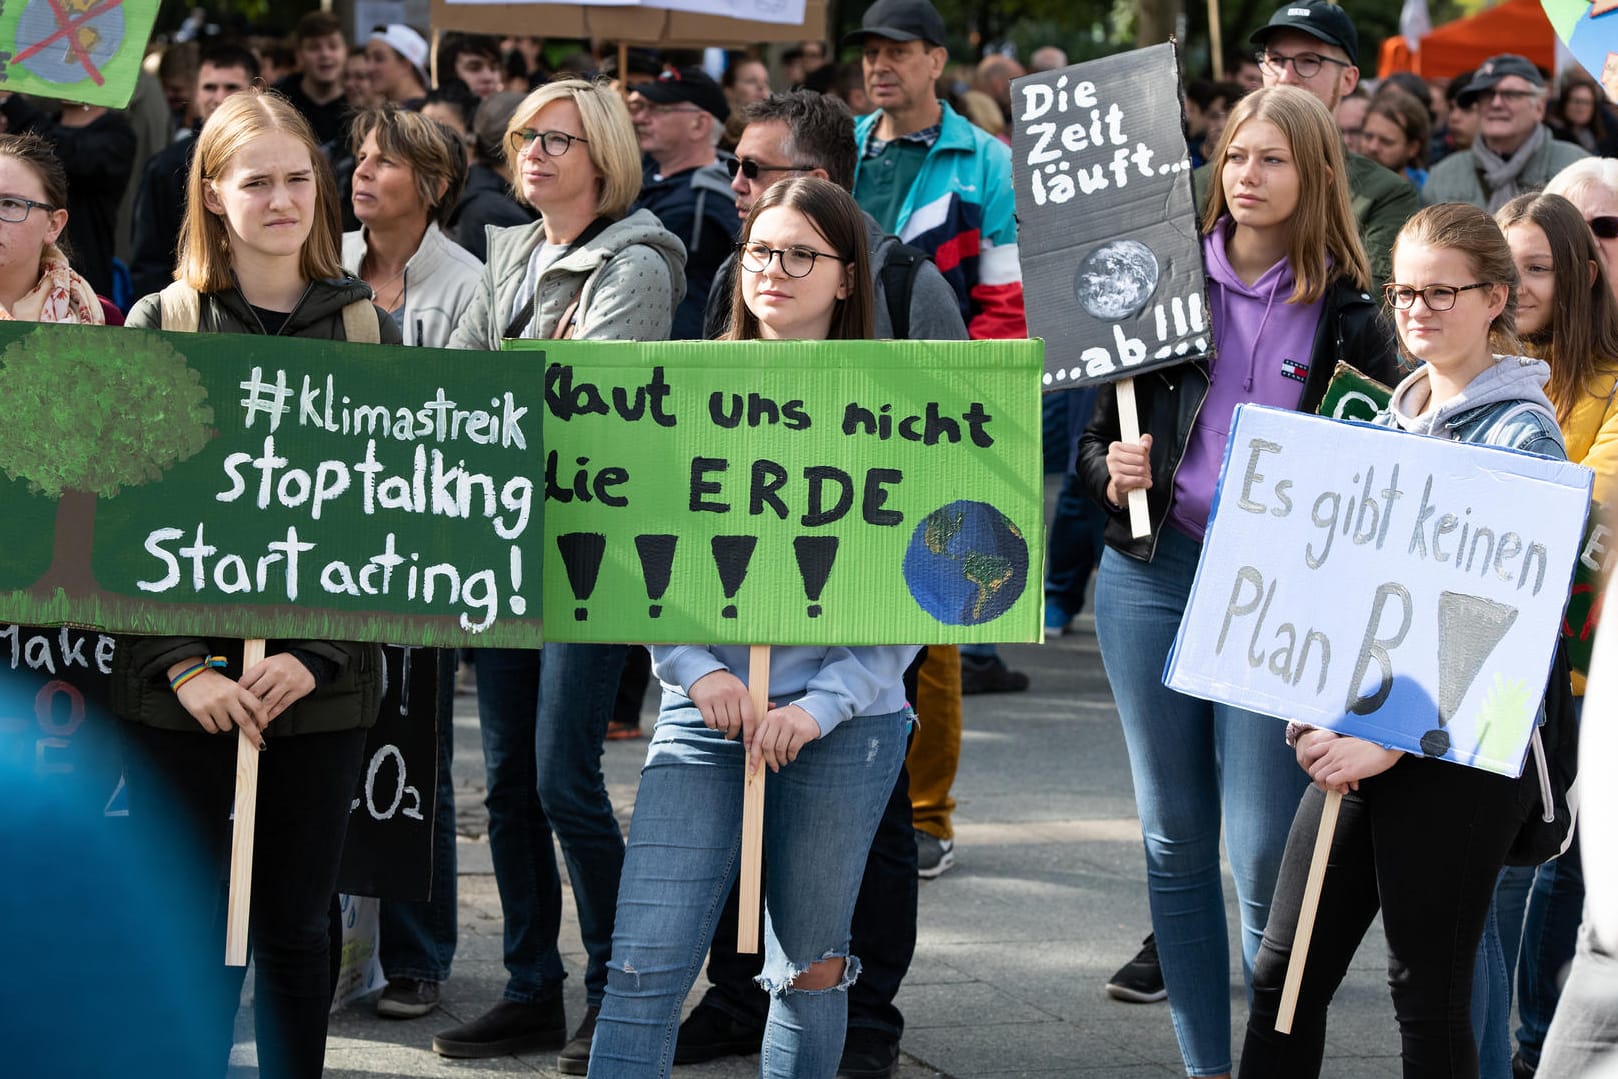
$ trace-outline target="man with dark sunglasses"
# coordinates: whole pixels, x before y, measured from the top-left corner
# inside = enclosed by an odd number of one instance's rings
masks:
[[[1461,108],[1477,107],[1478,129],[1468,152],[1452,154],[1435,165],[1422,192],[1422,203],[1467,202],[1493,213],[1517,194],[1540,191],[1562,168],[1589,155],[1580,145],[1556,140],[1545,122],[1546,90],[1544,77],[1530,61],[1513,53],[1491,57],[1480,66],[1456,99]]]

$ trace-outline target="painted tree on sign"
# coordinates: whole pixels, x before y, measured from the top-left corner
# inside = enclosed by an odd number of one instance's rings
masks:
[[[5,401],[9,423],[0,444],[0,472],[27,484],[30,492],[58,499],[52,562],[33,590],[49,598],[58,588],[68,595],[92,594],[97,588],[91,557],[97,499],[115,497],[122,488],[154,482],[169,468],[200,451],[212,433],[213,415],[199,374],[160,336],[124,330],[113,333],[98,327],[43,325],[0,352],[0,401]]]

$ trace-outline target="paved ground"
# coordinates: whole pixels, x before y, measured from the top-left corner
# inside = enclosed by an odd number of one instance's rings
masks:
[[[1101,983],[1134,952],[1147,927],[1143,862],[1123,742],[1089,625],[1049,645],[1006,647],[1005,658],[1034,677],[1031,692],[967,699],[965,747],[957,789],[958,864],[922,889],[917,957],[899,1000],[908,1020],[901,1077],[1080,1076],[1161,1079],[1182,1075],[1166,1006],[1117,1004],[1104,996]],[[460,839],[461,941],[441,1012],[409,1023],[378,1020],[363,1003],[334,1015],[327,1074],[334,1077],[553,1074],[551,1056],[462,1063],[439,1059],[429,1049],[433,1032],[476,1015],[497,997],[505,976],[500,961],[501,920],[486,844],[478,734],[469,698],[461,698],[457,716],[456,773]],[[1327,1075],[1340,1079],[1399,1075],[1396,1034],[1384,980],[1379,929],[1373,931],[1333,1009]],[[605,760],[615,805],[627,825],[644,743],[613,743]],[[570,906],[563,923],[570,1021],[582,1011],[582,951]],[[726,1079],[756,1074],[757,1057],[678,1069],[688,1079]],[[1238,971],[1233,980],[1234,1023],[1245,1021]],[[252,1048],[238,1045],[239,1075],[251,1075]]]

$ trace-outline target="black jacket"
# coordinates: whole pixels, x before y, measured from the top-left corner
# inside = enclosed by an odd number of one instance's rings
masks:
[[[1150,456],[1153,484],[1147,491],[1151,535],[1138,539],[1132,537],[1127,511],[1115,511],[1105,499],[1109,476],[1106,461],[1108,446],[1121,438],[1115,385],[1101,386],[1089,424],[1080,440],[1077,467],[1081,479],[1092,498],[1108,512],[1104,540],[1121,553],[1142,561],[1150,561],[1172,504],[1174,476],[1210,384],[1206,361],[1200,360],[1150,371],[1134,378],[1141,432],[1154,436]],[[1318,409],[1338,359],[1366,374],[1391,386],[1399,379],[1394,332],[1370,295],[1339,279],[1328,289],[1312,349],[1309,369],[1297,410],[1312,413]]]
[[[701,339],[708,294],[720,266],[732,254],[741,224],[724,165],[716,163],[656,179],[655,165],[647,168],[639,197],[631,209],[648,209],[684,244],[687,253],[685,297],[675,314],[670,340]]]
[[[312,338],[326,340],[345,340],[343,309],[352,302],[371,299],[370,287],[355,277],[313,281],[280,330],[280,336]],[[239,290],[232,288],[216,293],[204,293],[199,298],[199,332],[263,334],[265,327]],[[162,329],[160,298],[155,292],[137,302],[128,315],[126,326],[137,329]],[[378,318],[380,343],[394,345],[402,343],[402,334],[392,317],[372,304]]]
[[[486,165],[479,163],[471,166],[462,194],[443,230],[480,261],[487,261],[486,226],[505,227],[528,224],[537,218],[537,212],[518,202],[512,193],[511,186]]]
[[[160,290],[172,281],[177,257],[177,243],[184,216],[189,169],[196,142],[195,130],[191,138],[171,144],[152,156],[140,179],[133,214],[131,263],[130,268],[132,295],[137,299]]]

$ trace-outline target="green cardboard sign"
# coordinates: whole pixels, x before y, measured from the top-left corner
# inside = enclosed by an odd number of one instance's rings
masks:
[[[536,647],[541,639],[538,596],[542,498],[538,479],[542,371],[520,371],[520,358],[280,338],[206,335],[0,322],[0,393],[9,418],[0,453],[0,621],[77,624],[124,632],[377,640],[404,644]]]
[[[113,108],[125,108],[131,97],[159,5],[155,0],[0,0],[0,90]]]
[[[543,343],[544,353],[485,354],[253,336],[223,336],[0,322],[0,394],[9,418],[0,457],[0,622],[95,627],[114,632],[348,639],[439,646],[538,647],[542,594],[553,608],[549,637],[561,640],[851,644],[1037,640],[1040,615],[1039,343]]]
[[[1043,349],[1040,341],[679,343],[632,345],[521,341],[506,346],[547,352],[545,620],[549,640],[835,645],[1038,640],[1042,608],[1042,511],[1039,384]]]
[[[1347,363],[1338,361],[1316,414],[1335,419],[1371,421],[1391,400],[1391,388],[1363,374]]]

